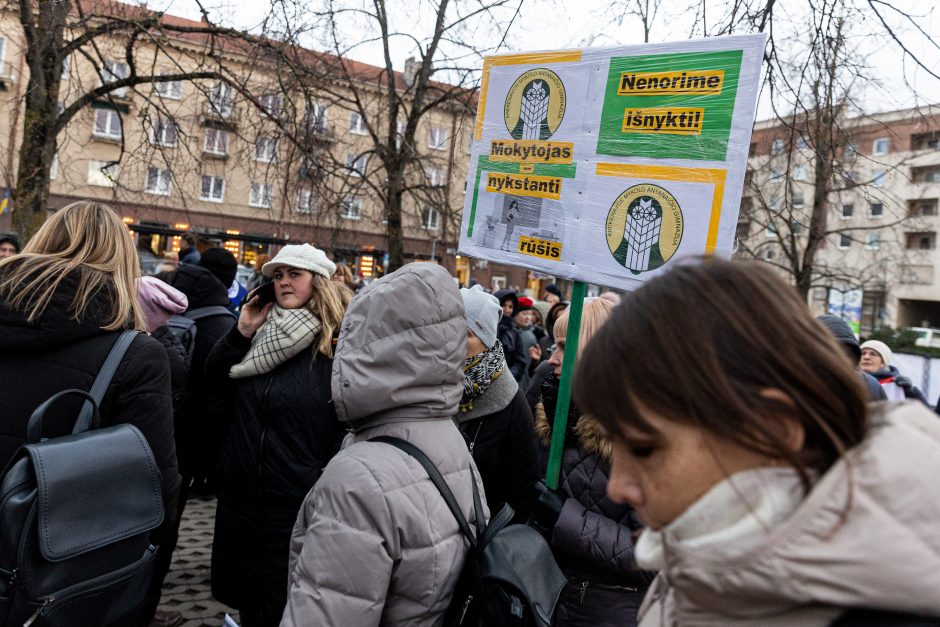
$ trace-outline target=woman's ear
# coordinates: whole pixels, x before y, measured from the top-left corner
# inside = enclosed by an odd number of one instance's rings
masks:
[[[769,416],[773,421],[773,426],[782,429],[781,435],[788,448],[795,453],[802,451],[805,443],[805,427],[789,413],[780,412]],[[778,388],[765,388],[759,393],[765,398],[779,402],[790,407],[795,407],[791,398],[784,392]]]

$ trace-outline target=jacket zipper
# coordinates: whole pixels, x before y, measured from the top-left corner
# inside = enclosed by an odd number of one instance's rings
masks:
[[[469,445],[469,453],[473,456],[476,441],[479,435],[482,425],[483,420],[481,419],[478,425],[477,429],[473,438]]]
[[[139,572],[152,558],[157,550],[151,545],[145,552],[143,556],[133,563],[113,573],[109,573],[87,582],[76,584],[44,598],[41,606],[23,623],[23,627],[28,627],[44,614],[51,604],[57,600],[61,603],[86,595],[93,594],[110,586],[127,580]]]
[[[473,595],[468,595],[467,599],[465,600],[458,623],[458,625],[462,625],[468,611],[469,606],[473,599]]]
[[[586,580],[581,582],[579,598],[579,605],[583,605],[584,598],[586,594],[587,589],[590,583]]]

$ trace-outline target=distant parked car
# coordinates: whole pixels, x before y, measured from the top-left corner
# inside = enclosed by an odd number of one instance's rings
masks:
[[[940,329],[921,327],[911,327],[909,330],[917,334],[917,338],[914,345],[918,346],[936,348],[940,348]]]

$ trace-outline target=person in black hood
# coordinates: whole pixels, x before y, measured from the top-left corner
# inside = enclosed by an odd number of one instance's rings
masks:
[[[833,315],[823,315],[816,317],[832,334],[837,340],[855,369],[859,372],[859,376],[865,384],[868,402],[885,401],[887,397],[882,387],[876,378],[865,372],[859,370],[859,361],[861,357],[861,349],[857,339],[845,320]]]
[[[229,251],[220,247],[211,247],[202,252],[198,265],[207,269],[225,286],[227,293],[235,283],[238,265],[235,256]],[[238,302],[242,299],[238,298],[233,302],[230,295],[229,309],[235,313]]]
[[[197,487],[201,488],[214,464],[224,436],[227,408],[222,399],[210,398],[206,391],[205,364],[211,349],[235,324],[235,316],[226,310],[229,304],[226,286],[211,272],[198,265],[184,264],[174,271],[161,273],[155,276],[183,293],[188,301],[187,314],[208,307],[222,308],[213,314],[194,321],[196,330],[188,380],[175,420],[177,450],[183,483],[180,501],[181,511],[188,497],[190,482],[196,481]]]
[[[0,235],[0,259],[12,256],[20,252],[20,246],[18,238],[13,233],[4,233]]]
[[[514,378],[518,382],[525,376],[529,358],[524,348],[520,329],[513,319],[513,315],[518,308],[518,296],[512,289],[497,291],[494,295],[498,300],[503,310],[503,316],[500,320],[497,333],[504,350],[505,359]]]
[[[28,418],[37,407],[54,394],[69,389],[89,390],[112,347],[124,330],[145,328],[144,316],[136,297],[135,281],[141,270],[134,245],[122,220],[106,205],[87,200],[68,205],[50,216],[19,255],[0,261],[0,375],[4,411],[0,412],[0,467],[4,467],[26,439]],[[115,373],[100,406],[101,426],[127,423],[136,426],[146,438],[160,471],[165,516],[163,524],[153,532],[150,542],[163,547],[165,534],[174,526],[179,479],[173,432],[170,369],[166,352],[159,342],[142,332],[132,342]],[[65,398],[50,407],[42,422],[43,437],[70,435],[83,400],[76,396]]]

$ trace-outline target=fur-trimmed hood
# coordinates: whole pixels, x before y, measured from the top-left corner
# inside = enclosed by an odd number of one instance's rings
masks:
[[[585,414],[580,417],[573,431],[577,434],[579,444],[586,453],[596,456],[609,463],[612,455],[612,448],[610,442],[602,433],[599,423],[592,417]],[[535,425],[536,433],[541,443],[546,447],[551,447],[552,426],[549,421],[542,402],[540,400],[535,409]],[[567,441],[566,446],[571,445]]]

